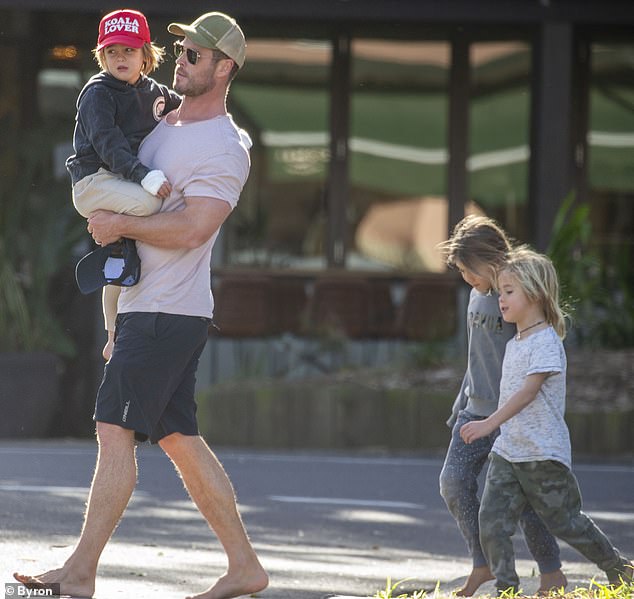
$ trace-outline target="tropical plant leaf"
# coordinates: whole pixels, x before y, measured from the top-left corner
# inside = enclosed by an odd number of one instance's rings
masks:
[[[0,351],[22,351],[47,350],[63,355],[73,355],[73,344],[51,309],[52,284],[58,274],[73,261],[73,248],[85,233],[84,221],[76,214],[70,198],[70,183],[67,179],[56,180],[53,175],[52,161],[55,144],[67,135],[44,128],[23,132],[18,143],[3,143],[2,163],[4,168],[0,199]]]

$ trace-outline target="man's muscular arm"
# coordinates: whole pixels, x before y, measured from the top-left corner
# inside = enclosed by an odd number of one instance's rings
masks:
[[[88,230],[98,244],[105,245],[112,243],[122,237],[138,240],[160,248],[177,249],[188,249],[201,246],[218,230],[231,211],[230,204],[222,200],[205,197],[184,197],[185,208],[179,211],[158,213],[154,215],[143,217],[126,215],[100,210],[91,214],[88,220]]]

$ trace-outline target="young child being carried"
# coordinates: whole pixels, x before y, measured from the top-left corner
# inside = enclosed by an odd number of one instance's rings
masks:
[[[137,154],[141,141],[158,123],[161,117],[180,105],[180,96],[148,76],[163,61],[164,50],[151,42],[150,32],[146,17],[138,11],[125,9],[109,13],[100,20],[97,47],[92,51],[102,70],[87,82],[78,96],[76,122],[73,138],[74,154],[68,158],[66,165],[71,177],[73,202],[78,212],[86,218],[93,212],[100,209],[139,216],[145,216],[159,212],[163,201],[171,192],[171,185],[160,170],[151,170],[139,161]],[[103,309],[108,341],[104,349],[104,359],[109,359],[114,341],[114,326],[120,287],[109,285],[103,288]]]
[[[611,585],[619,585],[622,581],[631,582],[634,570],[631,562],[620,554],[605,535],[581,509],[582,501],[577,481],[571,470],[571,450],[569,432],[564,419],[566,382],[566,356],[562,341],[565,334],[564,314],[559,304],[559,284],[554,266],[547,257],[524,247],[515,250],[498,275],[500,308],[505,322],[514,323],[518,332],[507,344],[503,362],[498,409],[485,419],[464,424],[459,431],[463,441],[470,445],[499,428],[500,433],[493,445],[479,515],[481,544],[500,593],[510,589],[519,591],[519,579],[515,570],[512,536],[521,513],[529,505],[538,514],[553,535],[565,541],[605,572]]]

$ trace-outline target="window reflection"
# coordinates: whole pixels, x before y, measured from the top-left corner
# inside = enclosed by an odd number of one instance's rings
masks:
[[[520,42],[472,43],[470,50],[471,82],[470,125],[470,155],[467,166],[469,173],[470,196],[486,214],[496,219],[513,237],[526,239],[528,235],[526,214],[528,193],[530,91],[530,74],[531,66],[529,45]]]
[[[266,40],[250,39],[247,62],[233,84],[229,98],[229,108],[237,123],[247,129],[254,139],[251,174],[235,213],[226,225],[226,264],[309,269],[325,267],[325,215],[323,195],[329,157],[328,94],[331,57],[330,42],[298,40]]]
[[[19,130],[20,120],[20,108],[21,104],[20,89],[15,83],[20,78],[19,59],[19,53],[17,48],[0,43],[0,50],[4,59],[0,64],[0,127],[2,131],[0,138],[0,180],[4,180],[8,170],[12,169],[15,152],[13,142]]]
[[[634,259],[634,178],[632,165],[634,165],[634,44],[593,44],[591,56],[591,87],[588,144],[588,172],[592,221],[595,240],[608,258],[610,251],[629,246],[630,257]]]
[[[443,268],[434,246],[445,237],[447,227],[446,174],[447,164],[447,89],[450,52],[448,43],[399,42],[384,40],[358,39],[352,43],[352,74],[350,164],[350,196],[347,208],[350,241],[346,267],[354,269],[395,270],[438,270]]]

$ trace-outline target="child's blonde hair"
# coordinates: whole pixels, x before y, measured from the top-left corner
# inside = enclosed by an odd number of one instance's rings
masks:
[[[159,67],[160,64],[164,61],[165,53],[165,49],[152,43],[145,43],[142,47],[144,62],[141,70],[141,74],[148,75]],[[107,47],[100,50],[93,49],[93,55],[99,66],[103,71],[107,71],[107,65],[105,55]]]
[[[437,245],[448,267],[456,268],[458,262],[462,263],[468,270],[480,276],[486,276],[494,287],[497,288],[497,272],[504,264],[512,248],[512,244],[504,230],[491,218],[477,215],[469,215],[460,221],[455,227],[449,240]]]
[[[559,294],[559,283],[556,270],[550,258],[533,250],[527,246],[521,246],[514,249],[510,254],[506,263],[500,271],[507,273],[517,281],[522,288],[529,301],[538,303],[543,310],[546,320],[554,329],[561,339],[565,338],[566,332],[566,314],[560,305]]]

